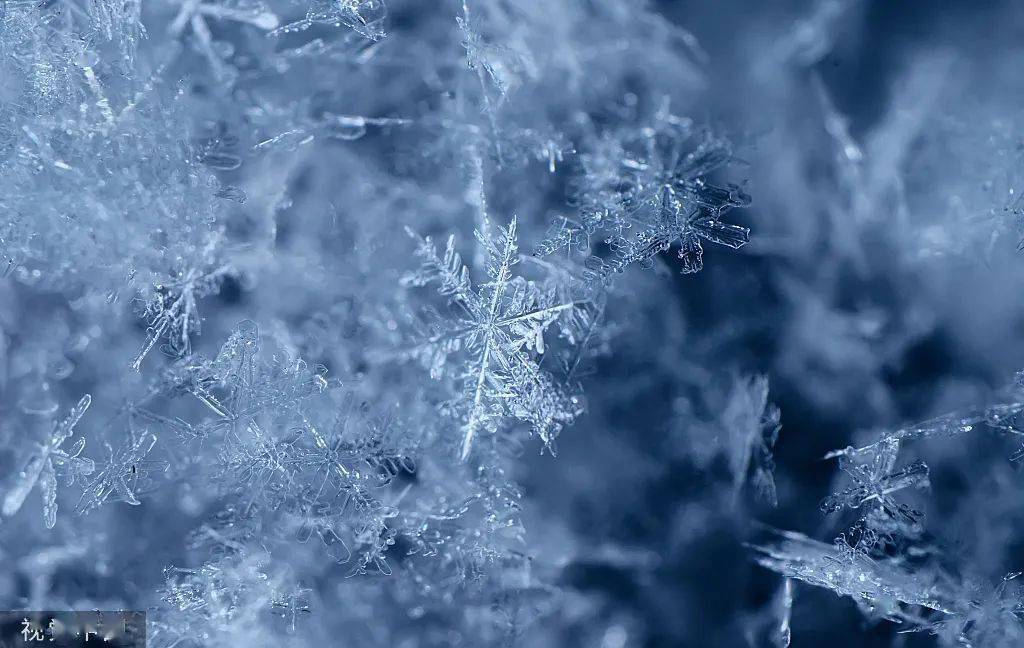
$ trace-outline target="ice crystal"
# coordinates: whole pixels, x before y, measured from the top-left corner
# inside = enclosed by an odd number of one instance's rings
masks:
[[[887,516],[905,523],[915,523],[921,514],[894,500],[893,494],[909,488],[923,488],[928,486],[928,467],[921,461],[913,462],[899,469],[895,468],[899,450],[899,442],[887,437],[870,451],[853,456],[840,457],[840,468],[854,481],[852,486],[827,497],[822,504],[822,509],[827,512],[834,512],[846,507],[857,509],[869,504],[879,506]]]
[[[868,606],[881,616],[909,620],[915,618],[911,605],[938,612],[953,614],[957,609],[959,593],[939,575],[913,572],[895,561],[873,558],[857,546],[852,547],[840,539],[833,545],[816,541],[799,533],[790,531],[773,531],[771,542],[753,546],[758,563],[787,577],[832,590],[841,595],[848,596]]]
[[[708,176],[729,163],[732,153],[727,142],[693,125],[691,121],[661,112],[652,125],[618,133],[602,135],[582,158],[583,174],[576,180],[580,212],[578,225],[566,220],[558,224],[538,249],[545,255],[600,233],[611,250],[612,258],[599,264],[601,274],[620,272],[633,263],[648,264],[655,255],[677,245],[682,273],[699,272],[703,266],[703,240],[736,249],[749,242],[749,229],[724,222],[722,218],[732,208],[749,206],[751,199],[739,186],[714,184]]]
[[[70,483],[93,472],[96,467],[91,459],[80,457],[86,441],[82,436],[67,449],[62,447],[74,433],[77,424],[89,408],[92,401],[91,396],[87,394],[68,412],[67,416],[55,422],[45,441],[39,444],[24,468],[15,475],[15,481],[4,497],[2,509],[4,516],[13,516],[20,510],[30,492],[38,485],[43,499],[42,513],[46,528],[52,528],[56,525],[57,501],[57,481],[59,476],[63,477]]]
[[[446,373],[454,373],[461,393],[452,403],[452,410],[462,423],[461,459],[467,459],[478,432],[493,432],[500,418],[509,417],[527,421],[548,446],[552,443],[563,425],[573,420],[579,412],[577,397],[561,388],[541,365],[545,351],[545,333],[555,324],[561,335],[570,336],[577,322],[573,312],[585,308],[586,301],[568,299],[553,287],[537,284],[512,275],[512,267],[519,262],[516,222],[514,217],[507,228],[497,227],[492,237],[477,232],[477,241],[485,249],[487,281],[474,289],[469,272],[455,248],[454,237],[449,238],[442,258],[430,238],[418,239],[417,254],[423,262],[420,270],[406,277],[404,282],[410,286],[437,284],[439,294],[449,297],[457,309],[453,320],[435,319],[417,341],[409,354],[422,360],[436,379]],[[457,368],[448,367],[451,356],[459,356]]]
[[[157,648],[223,645],[481,646],[802,645],[824,635],[837,647],[933,643],[944,648],[1006,648],[1024,644],[1020,553],[1024,387],[994,388],[1019,367],[1022,190],[1020,14],[1008,3],[933,3],[923,21],[901,4],[864,0],[729,4],[591,0],[53,0],[0,0],[0,558],[0,606],[9,609],[147,609],[148,641]],[[807,590],[821,587],[856,603],[832,604]],[[765,530],[753,517],[807,532]],[[709,246],[743,251],[713,257]]]
[[[140,316],[147,321],[147,340],[144,347],[136,357],[131,366],[135,371],[139,371],[146,356],[161,338],[166,337],[170,354],[179,356],[188,353],[190,346],[190,336],[199,331],[198,299],[217,291],[220,280],[231,270],[226,265],[206,272],[190,269],[183,272],[181,276],[175,277],[169,285],[160,284],[156,285],[149,300],[143,303]]]
[[[142,504],[138,497],[143,491],[153,488],[153,473],[165,472],[169,467],[166,461],[145,459],[157,442],[157,436],[151,433],[133,434],[122,447],[116,449],[107,444],[108,458],[87,484],[77,506],[79,512],[86,513],[97,508],[112,498],[134,506]]]

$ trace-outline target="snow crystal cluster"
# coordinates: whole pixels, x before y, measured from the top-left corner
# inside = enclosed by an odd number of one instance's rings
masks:
[[[141,610],[151,648],[375,646],[657,647],[662,646],[828,646],[1024,647],[1024,300],[1024,112],[1024,12],[1013,2],[553,0],[0,0],[0,610]]]

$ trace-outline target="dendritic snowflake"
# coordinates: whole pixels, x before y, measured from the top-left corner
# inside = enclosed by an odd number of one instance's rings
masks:
[[[723,222],[722,217],[732,208],[748,206],[752,199],[736,185],[714,184],[708,176],[732,161],[732,150],[726,141],[694,126],[689,120],[676,117],[662,111],[651,126],[601,135],[581,157],[582,173],[576,180],[576,199],[579,205],[579,219],[563,218],[554,224],[546,239],[538,247],[538,254],[549,254],[561,248],[590,248],[592,236],[601,235],[611,251],[611,257],[596,263],[600,275],[623,271],[631,263],[648,264],[655,255],[677,245],[683,273],[699,272],[703,266],[702,240],[737,249],[749,242],[749,228]]]
[[[66,417],[55,423],[47,439],[39,444],[25,468],[16,475],[16,483],[8,492],[3,501],[2,509],[3,515],[9,517],[16,514],[33,488],[38,484],[43,497],[43,518],[47,528],[53,528],[56,522],[57,502],[57,477],[62,474],[70,484],[77,478],[91,474],[96,467],[91,459],[80,457],[85,445],[85,438],[79,438],[67,451],[61,447],[74,433],[74,429],[91,404],[91,396],[86,393]]]
[[[420,239],[416,252],[422,261],[420,270],[404,278],[407,286],[437,285],[439,293],[450,298],[455,311],[449,320],[435,314],[408,354],[423,361],[435,379],[452,372],[459,383],[459,394],[450,404],[450,410],[461,420],[463,433],[460,455],[464,461],[470,454],[475,438],[481,431],[494,432],[499,418],[509,417],[529,422],[546,444],[551,444],[561,427],[579,415],[581,403],[542,367],[546,346],[545,331],[558,322],[561,333],[571,339],[578,322],[573,312],[586,306],[585,300],[575,300],[556,288],[512,276],[512,268],[519,260],[515,218],[507,228],[498,227],[492,238],[477,232],[477,240],[485,250],[488,281],[474,288],[468,270],[455,248],[454,237],[449,238],[442,258],[430,238]],[[452,356],[459,356],[454,368],[448,366]]]

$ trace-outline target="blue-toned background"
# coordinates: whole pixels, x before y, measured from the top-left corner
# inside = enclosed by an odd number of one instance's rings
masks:
[[[1020,420],[1024,409],[1020,229],[1024,168],[1020,67],[1024,9],[1016,2],[642,2],[631,0],[155,0],[6,2],[0,5],[0,601],[2,609],[146,609],[150,646],[1014,646],[1022,645]]]

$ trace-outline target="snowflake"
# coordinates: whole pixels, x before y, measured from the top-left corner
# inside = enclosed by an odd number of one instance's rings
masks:
[[[138,373],[145,358],[160,339],[165,336],[168,341],[168,350],[175,356],[187,354],[190,349],[190,335],[199,332],[199,319],[197,309],[197,300],[214,293],[219,289],[220,281],[232,270],[227,265],[204,271],[192,269],[180,274],[170,283],[156,285],[151,297],[143,302],[140,315],[147,320],[147,342],[130,366]]]
[[[272,424],[275,420],[290,417],[301,418],[303,402],[308,398],[323,393],[329,386],[322,367],[310,367],[301,359],[293,358],[283,351],[274,352],[269,362],[259,358],[261,347],[258,327],[251,320],[240,323],[212,361],[194,357],[185,358],[168,371],[167,379],[173,386],[172,390],[189,393],[201,402],[214,415],[194,425],[173,421],[175,428],[188,430],[189,435],[206,436],[212,433],[230,432],[233,439],[263,437],[263,423]]]
[[[563,218],[561,223],[556,223],[538,248],[538,254],[549,254],[558,249],[589,247],[591,236],[601,232],[612,253],[611,259],[598,263],[598,272],[602,275],[618,272],[635,263],[646,266],[658,254],[678,244],[683,273],[695,273],[703,268],[702,240],[737,249],[749,242],[749,228],[722,222],[722,216],[732,208],[749,206],[751,198],[735,184],[721,185],[710,182],[708,175],[728,165],[733,157],[727,142],[693,126],[690,121],[661,112],[652,126],[600,137],[581,158],[583,173],[576,181],[576,200],[580,206],[579,220]]]
[[[574,300],[557,290],[512,276],[511,269],[519,260],[516,238],[516,221],[514,217],[507,229],[498,227],[495,236],[489,237],[477,232],[477,239],[485,250],[488,281],[474,289],[469,273],[454,245],[454,237],[449,238],[442,259],[430,238],[420,239],[416,253],[423,262],[419,271],[405,278],[404,283],[410,286],[437,284],[439,293],[450,298],[455,307],[454,320],[437,318],[410,354],[424,361],[434,378],[441,378],[452,355],[461,355],[465,361],[456,374],[460,384],[459,395],[449,407],[462,422],[461,459],[467,459],[478,432],[495,430],[497,421],[505,416],[529,422],[546,444],[550,445],[562,426],[575,418],[580,410],[578,399],[556,385],[551,375],[540,366],[546,349],[545,331],[558,321],[563,325],[563,335],[571,335],[574,311],[585,306],[585,300]]]
[[[80,437],[67,451],[60,447],[74,434],[74,428],[91,404],[91,396],[86,393],[65,418],[57,422],[46,441],[40,444],[25,468],[18,475],[18,482],[7,494],[3,501],[2,512],[7,517],[13,516],[21,507],[30,491],[38,484],[43,496],[43,515],[46,528],[53,528],[56,522],[57,500],[57,480],[58,470],[66,476],[69,484],[74,482],[77,477],[91,474],[95,468],[93,461],[79,456],[84,449],[85,439]]]
[[[145,459],[156,443],[157,439],[156,435],[149,433],[137,434],[133,431],[127,443],[116,449],[110,444],[106,444],[110,458],[86,487],[76,508],[81,513],[87,513],[97,508],[114,496],[120,501],[136,506],[140,504],[137,495],[149,487],[153,473],[168,471],[169,466],[168,462]]]
[[[922,461],[916,461],[896,471],[895,465],[900,445],[896,439],[886,437],[869,451],[859,454],[851,450],[851,454],[840,457],[840,467],[854,482],[853,486],[827,497],[822,504],[822,509],[827,512],[834,512],[844,508],[857,509],[869,504],[875,505],[892,520],[913,524],[920,517],[919,513],[894,500],[892,494],[910,488],[924,488],[928,486],[928,468]]]

